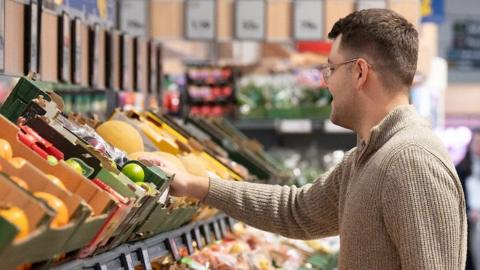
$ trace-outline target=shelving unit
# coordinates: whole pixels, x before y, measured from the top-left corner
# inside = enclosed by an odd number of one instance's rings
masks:
[[[235,113],[236,96],[235,85],[235,78],[233,69],[226,67],[204,66],[190,66],[186,73],[186,90],[185,94],[186,98],[187,111],[191,114],[195,115],[212,116],[233,116]]]
[[[257,139],[267,149],[277,146],[288,146],[297,149],[306,149],[310,147],[320,147],[326,150],[334,150],[339,149],[348,150],[356,145],[356,135],[352,132],[337,128],[332,128],[332,124],[328,120],[312,119],[245,119],[232,122],[232,124],[244,133],[248,137]],[[310,121],[310,125],[309,130],[298,128],[298,132],[284,132],[282,129],[282,122],[291,122],[286,125],[294,124],[298,124],[291,121]]]
[[[137,266],[141,266],[146,270],[152,269],[150,262],[155,259],[170,255],[176,260],[187,254],[193,254],[195,245],[199,249],[214,242],[222,239],[231,231],[236,221],[224,214],[220,214],[207,220],[188,224],[175,230],[157,235],[148,239],[132,243],[127,243],[109,251],[86,259],[78,259],[53,267],[53,270],[99,269],[103,270],[114,269],[120,269],[133,270]]]

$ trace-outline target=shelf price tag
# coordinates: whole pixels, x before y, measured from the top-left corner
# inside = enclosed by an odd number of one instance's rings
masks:
[[[311,133],[313,129],[312,122],[310,119],[288,119],[284,120],[280,120],[276,126],[277,126],[277,130],[281,133],[292,134],[294,133],[299,134],[306,134]]]
[[[299,40],[322,40],[324,32],[324,11],[323,13],[324,5],[324,1],[316,0],[300,0],[296,1],[293,1],[294,6],[293,21],[293,33],[294,39]]]
[[[210,41],[215,39],[216,27],[215,15],[216,13],[216,4],[215,0],[187,0],[185,10],[185,35],[187,39],[196,40],[206,40]]]
[[[245,40],[262,40],[265,38],[266,20],[266,4],[264,0],[239,0],[235,2],[235,23],[234,21],[235,29],[235,35],[236,39]]]

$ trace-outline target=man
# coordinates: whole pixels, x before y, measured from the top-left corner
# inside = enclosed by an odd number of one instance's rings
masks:
[[[328,36],[333,40],[328,66],[322,71],[333,98],[331,119],[333,123],[354,130],[358,135],[357,147],[348,152],[341,163],[311,184],[300,188],[267,185],[210,179],[173,171],[164,165],[165,170],[176,174],[171,185],[173,195],[193,197],[224,211],[229,215],[252,226],[293,238],[310,239],[340,234],[339,269],[464,269],[466,249],[466,217],[463,193],[453,165],[440,141],[435,137],[428,126],[409,104],[409,92],[416,69],[418,50],[418,35],[413,26],[395,12],[381,9],[372,9],[355,12],[337,22]]]
[[[480,131],[474,130],[472,134],[472,138],[469,146],[469,150],[467,153],[468,157],[466,158],[469,162],[470,171],[469,175],[465,177],[466,199],[467,207],[470,224],[470,243],[472,258],[476,269],[480,269]]]

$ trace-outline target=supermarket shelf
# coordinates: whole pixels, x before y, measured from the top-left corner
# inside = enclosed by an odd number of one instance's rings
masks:
[[[58,270],[99,269],[103,270],[114,269],[120,269],[133,270],[137,266],[141,266],[146,270],[152,269],[150,264],[151,260],[171,254],[175,260],[181,259],[181,254],[190,254],[194,253],[193,242],[195,242],[198,249],[213,242],[222,239],[231,231],[236,221],[224,214],[220,214],[210,219],[189,224],[175,230],[157,235],[151,238],[137,242],[124,244],[110,251],[84,259],[77,259],[57,266],[51,269]]]
[[[305,118],[301,119],[245,119],[234,121],[233,124],[236,127],[242,130],[274,130],[281,133],[309,133],[313,132],[336,133],[353,134],[353,132],[344,128],[334,125],[330,120],[316,119],[312,119]],[[286,132],[282,129],[287,125],[291,127],[296,128],[297,132]]]
[[[232,124],[250,138],[254,138],[262,144],[267,149],[280,146],[294,149],[305,150],[314,147],[328,151],[341,149],[346,150],[350,149],[356,145],[356,135],[352,132],[338,127],[331,124],[329,120],[313,119],[244,119],[233,121]]]
[[[311,126],[311,130],[299,130],[299,133],[304,133],[316,131],[324,131],[324,126],[325,120],[315,119],[243,119],[232,122],[234,126],[242,130],[272,130],[281,131],[282,123],[288,122],[293,123],[295,120],[297,123],[304,122],[309,122]]]

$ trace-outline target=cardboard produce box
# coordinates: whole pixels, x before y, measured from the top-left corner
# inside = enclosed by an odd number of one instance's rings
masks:
[[[90,214],[90,207],[78,197],[54,184],[40,171],[27,162],[21,167],[17,169],[6,160],[0,158],[0,165],[8,175],[18,177],[23,180],[28,184],[30,192],[45,192],[53,195],[61,200],[65,205],[68,211],[69,216],[69,220],[68,224],[57,227],[52,227],[48,226],[47,230],[40,236],[34,240],[15,244],[5,248],[0,255],[0,261],[5,262],[10,262],[18,264],[22,263],[42,261],[50,258],[57,254],[65,252],[64,247],[67,242],[78,228],[86,219]],[[14,148],[14,157],[17,150]],[[45,245],[46,241],[50,244]]]
[[[27,77],[21,77],[3,104],[0,108],[0,113],[11,121],[15,124],[19,116],[20,117],[27,108],[32,99],[42,96],[46,100],[51,100],[49,94],[49,90],[45,89],[35,82],[26,78]]]
[[[60,149],[64,150],[65,158],[76,158],[76,157],[93,167],[94,173],[90,178],[97,178],[107,184],[114,190],[125,197],[140,201],[134,203],[135,210],[126,217],[115,234],[115,239],[111,239],[109,246],[118,244],[126,240],[127,236],[133,233],[140,223],[156,209],[161,209],[164,205],[168,193],[169,177],[158,168],[154,167],[149,167],[137,162],[143,169],[145,173],[145,182],[149,182],[156,185],[156,192],[147,195],[142,189],[129,179],[119,172],[120,166],[116,165],[101,153],[62,126],[62,121],[50,120],[46,120],[38,116],[35,116],[28,119],[27,124],[37,132]],[[31,105],[26,113],[30,115],[37,111],[42,111],[42,108],[33,109]],[[103,238],[102,245],[109,241]],[[49,112],[45,112],[46,115],[53,115]]]
[[[62,180],[68,190],[76,194],[86,201],[92,208],[94,215],[89,217],[78,227],[78,231],[65,245],[65,251],[71,251],[80,248],[90,243],[94,238],[99,239],[109,239],[114,233],[124,218],[125,212],[130,212],[131,206],[126,206],[127,202],[121,202],[122,198],[115,198],[105,190],[101,188],[69,167],[65,162],[61,161],[56,165],[52,166],[44,159],[28,148],[22,143],[18,141],[16,135],[20,129],[0,115],[0,129],[4,131],[2,138],[6,139],[11,145],[14,150],[14,156],[18,156],[26,159],[44,173],[53,175]],[[108,221],[108,225],[104,223]]]
[[[9,204],[23,210],[28,219],[29,234],[24,238],[13,242],[13,239],[18,231],[15,226],[4,219],[0,217],[0,229],[1,233],[0,242],[0,260],[2,263],[2,269],[13,269],[18,265],[30,260],[48,258],[54,255],[55,251],[43,246],[42,241],[48,240],[49,231],[50,231],[49,225],[55,213],[44,203],[27,191],[23,189],[4,175],[0,173],[0,202]],[[36,249],[29,248],[24,250],[19,249],[24,246],[35,245]]]
[[[97,246],[103,249],[112,248],[128,240],[131,234],[136,233],[136,228],[140,228],[149,215],[158,211],[163,211],[168,191],[169,178],[157,168],[150,168],[143,166],[145,172],[147,172],[148,181],[157,184],[157,190],[149,194],[120,172],[120,165],[112,162],[102,153],[91,147],[84,140],[62,126],[62,121],[55,121],[62,117],[58,108],[60,101],[52,102],[51,93],[23,77],[21,81],[15,88],[1,112],[9,116],[11,121],[15,121],[21,116],[39,132],[50,139],[58,149],[65,149],[68,157],[73,158],[80,157],[79,162],[87,152],[78,152],[78,156],[74,151],[87,150],[89,156],[96,161],[96,172],[90,178],[100,180],[121,196],[130,199],[130,211],[123,216],[117,227],[111,235],[100,239],[96,237]],[[12,136],[11,140],[17,141],[16,136],[18,128],[4,119],[4,125],[11,129]],[[33,154],[42,164],[47,162],[33,153],[31,149],[19,142],[18,148],[23,149],[28,153]],[[23,106],[21,112],[15,112],[14,105],[20,102]],[[93,247],[83,252],[81,256],[85,256],[93,251]],[[46,118],[46,122],[38,121],[39,114]],[[42,95],[44,100],[32,101]],[[73,144],[81,146],[81,148],[74,148]],[[69,140],[60,140],[61,136]],[[101,226],[100,222],[94,226]],[[78,245],[72,243],[72,247]]]

